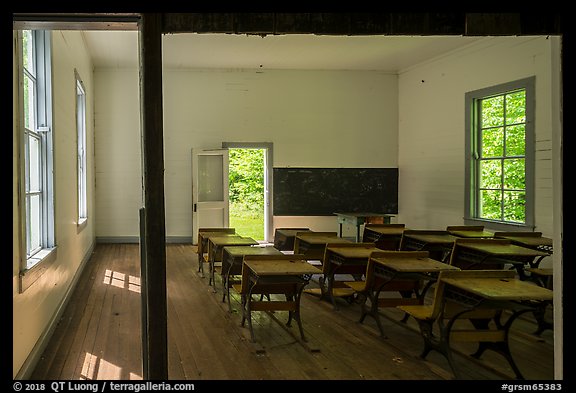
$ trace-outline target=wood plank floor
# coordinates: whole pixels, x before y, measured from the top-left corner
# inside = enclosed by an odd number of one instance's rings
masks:
[[[401,316],[396,310],[382,311],[382,322],[388,338],[380,338],[374,321],[368,316],[363,324],[358,323],[360,308],[358,304],[339,301],[339,310],[334,310],[331,304],[308,294],[303,295],[301,307],[304,328],[308,341],[306,345],[297,340],[298,331],[296,322],[289,328],[283,325],[287,314],[278,311],[271,315],[256,312],[253,321],[256,343],[251,343],[248,328],[240,326],[239,299],[234,293],[231,300],[234,312],[229,313],[227,303],[222,303],[221,282],[217,276],[217,294],[197,272],[197,258],[192,245],[168,244],[167,249],[168,336],[169,376],[171,380],[450,380],[454,378],[445,359],[432,351],[425,360],[418,358],[423,344],[414,321],[399,323]],[[141,355],[139,246],[135,244],[98,244],[51,339],[31,378],[53,380],[142,379]],[[514,323],[510,343],[512,353],[525,377],[530,380],[553,380],[553,332],[547,329],[539,338],[533,335],[535,322],[527,317]],[[468,356],[476,348],[462,344],[455,356],[465,380],[500,380],[513,378],[512,370],[500,355],[487,351],[479,361]]]

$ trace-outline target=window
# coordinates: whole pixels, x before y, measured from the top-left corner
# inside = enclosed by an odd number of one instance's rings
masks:
[[[23,223],[25,236],[26,264],[23,269],[29,269],[47,257],[54,246],[54,224],[52,135],[51,128],[52,122],[50,36],[46,31],[25,30],[18,33],[19,41],[18,45],[21,56],[21,96],[20,103],[22,122],[21,152],[23,172],[24,218]]]
[[[533,205],[534,197],[533,175],[534,171],[534,78],[529,78],[465,94],[467,109],[466,118],[467,129],[466,134],[466,205],[465,220],[469,223],[481,222],[497,229],[513,226],[533,229],[534,223]]]
[[[87,178],[86,155],[86,98],[83,84],[78,74],[76,74],[76,111],[78,151],[78,225],[83,224],[87,218]]]

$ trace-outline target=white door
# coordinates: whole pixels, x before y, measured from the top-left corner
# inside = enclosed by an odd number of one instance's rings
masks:
[[[229,176],[228,149],[200,149],[192,148],[192,178],[193,228],[193,244],[197,244],[198,234],[198,228],[209,227],[216,228],[229,226]]]

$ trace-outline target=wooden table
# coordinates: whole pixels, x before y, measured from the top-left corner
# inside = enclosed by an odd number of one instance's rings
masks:
[[[337,237],[336,232],[310,232],[296,235],[294,246],[294,253],[299,254],[303,254],[307,260],[323,260],[326,244],[331,243],[353,243],[348,240]]]
[[[428,289],[436,280],[440,271],[459,270],[458,268],[428,257],[429,253],[425,251],[380,251],[372,254],[367,271],[366,283],[363,287],[357,283],[346,283],[351,287],[365,295],[365,299],[370,301],[370,307],[366,306],[365,300],[361,307],[361,316],[359,322],[362,323],[367,315],[372,316],[377,323],[381,336],[386,337],[380,321],[380,316],[378,311],[380,307],[393,307],[404,305],[422,304]],[[380,298],[380,294],[384,291],[401,292],[402,298]],[[426,285],[419,285],[425,281]]]
[[[405,224],[365,224],[362,238],[362,242],[373,242],[379,249],[390,250],[398,250],[402,235],[405,229]]]
[[[462,238],[493,238],[495,233],[487,231],[483,230],[453,230],[447,229],[448,233],[454,236]]]
[[[548,256],[553,254],[553,239],[547,237],[543,237],[541,232],[495,232],[494,237],[507,239],[517,245],[541,251],[547,253]],[[542,260],[546,256],[543,256],[536,259],[532,262],[530,264],[532,268],[537,268]]]
[[[451,253],[456,236],[450,234],[446,231],[440,230],[410,230],[406,229],[403,233],[400,245],[400,250],[405,251],[429,251],[431,258],[442,262],[446,262]]]
[[[339,224],[339,236],[342,237],[343,224],[348,224],[356,226],[356,242],[360,242],[360,227],[364,224],[372,221],[379,218],[384,222],[381,223],[389,224],[391,219],[394,215],[380,213],[362,212],[354,213],[356,212],[336,212],[338,224]]]
[[[524,269],[526,265],[532,265],[535,259],[541,257],[549,255],[548,253],[534,249],[519,246],[506,239],[476,239],[476,242],[458,241],[453,251],[457,254],[453,256],[452,264],[465,270],[474,269],[486,269],[501,268],[507,264],[511,264],[516,270],[520,279],[525,280],[528,278]]]
[[[224,246],[245,246],[258,245],[259,243],[251,237],[231,236],[210,236],[208,239],[208,261],[210,268],[210,276],[209,285],[214,285],[214,290],[216,293],[215,282],[215,272],[216,262],[220,262],[222,259],[222,251]]]
[[[463,309],[449,318],[447,323],[442,327],[439,347],[446,355],[456,375],[457,371],[451,359],[449,340],[465,339],[464,335],[475,338],[478,343],[478,349],[472,356],[478,359],[486,349],[490,349],[504,356],[508,361],[518,379],[524,379],[513,358],[509,346],[509,331],[515,319],[527,312],[533,312],[537,309],[543,307],[554,299],[552,291],[512,277],[506,278],[498,277],[466,276],[466,274],[474,274],[474,272],[467,272],[461,277],[455,276],[448,278],[441,278],[445,285],[442,310],[446,310],[447,304],[453,304]],[[475,330],[458,332],[453,329],[456,319],[468,318],[474,326]],[[512,313],[505,322],[501,320],[502,313],[506,310]],[[494,318],[496,330],[489,328],[489,322]],[[485,318],[479,318],[478,313],[484,312]],[[486,315],[493,315],[493,317],[486,317]]]
[[[222,250],[222,270],[221,270],[223,289],[223,294],[222,301],[224,302],[227,298],[229,310],[232,311],[229,294],[229,289],[237,282],[230,277],[242,275],[242,264],[245,255],[283,255],[282,252],[273,247],[236,246],[225,246]]]
[[[270,256],[246,255],[244,259],[241,282],[240,286],[234,285],[241,295],[242,311],[242,327],[248,321],[252,341],[255,341],[251,318],[251,312],[256,311],[288,311],[289,315],[287,325],[290,326],[292,318],[297,321],[301,339],[306,342],[300,311],[300,302],[302,291],[309,281],[312,275],[320,273],[318,268],[310,264],[300,255],[284,255]],[[253,295],[268,295],[268,300],[262,297],[258,300],[253,299]],[[284,295],[286,300],[275,300],[273,295]]]
[[[197,247],[198,261],[199,265],[198,268],[198,272],[204,274],[204,270],[203,266],[204,262],[208,262],[207,254],[208,246],[208,238],[211,236],[237,236],[234,228],[208,228],[204,230],[200,229],[198,233],[198,240]]]
[[[366,273],[366,268],[371,254],[375,251],[380,251],[373,243],[353,243],[343,244],[327,243],[322,266],[323,277],[320,281],[320,298],[328,298],[332,303],[334,308],[338,309],[334,298],[339,297],[353,296],[354,292],[349,286],[343,285],[338,287],[335,281],[335,274],[350,274],[356,277],[360,277]]]
[[[274,236],[274,247],[281,251],[293,251],[295,238],[297,233],[302,232],[310,231],[310,228],[276,228]]]

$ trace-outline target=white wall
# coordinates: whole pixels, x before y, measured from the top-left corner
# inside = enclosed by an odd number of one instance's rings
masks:
[[[274,146],[274,167],[296,166],[327,167],[397,167],[397,76],[374,72],[299,71],[185,70],[164,70],[164,130],[166,233],[168,237],[190,237],[192,233],[191,148],[219,148],[222,142],[272,142]],[[97,237],[138,236],[138,210],[141,206],[141,175],[138,103],[138,70],[114,69],[97,69],[95,73],[96,87],[96,130],[97,204],[98,210]],[[307,226],[317,230],[337,230],[336,217],[275,217],[274,226],[302,225],[297,221],[305,221]]]
[[[13,87],[14,100],[13,111],[14,120],[13,135],[13,316],[13,376],[29,373],[43,344],[42,339],[56,321],[54,320],[82,262],[87,256],[94,242],[94,224],[95,212],[94,208],[93,139],[93,120],[92,113],[94,88],[92,76],[92,64],[84,43],[81,33],[68,31],[64,32],[54,31],[52,37],[53,108],[55,207],[57,258],[47,271],[23,293],[19,293],[19,273],[22,259],[18,233],[21,225],[18,212],[18,186],[19,178],[17,154],[18,148],[19,117],[17,85],[18,76],[14,60]],[[79,73],[85,85],[87,102],[88,188],[88,225],[80,231],[77,224],[77,135],[75,111],[76,91],[75,67]],[[16,59],[15,51],[12,59]]]

